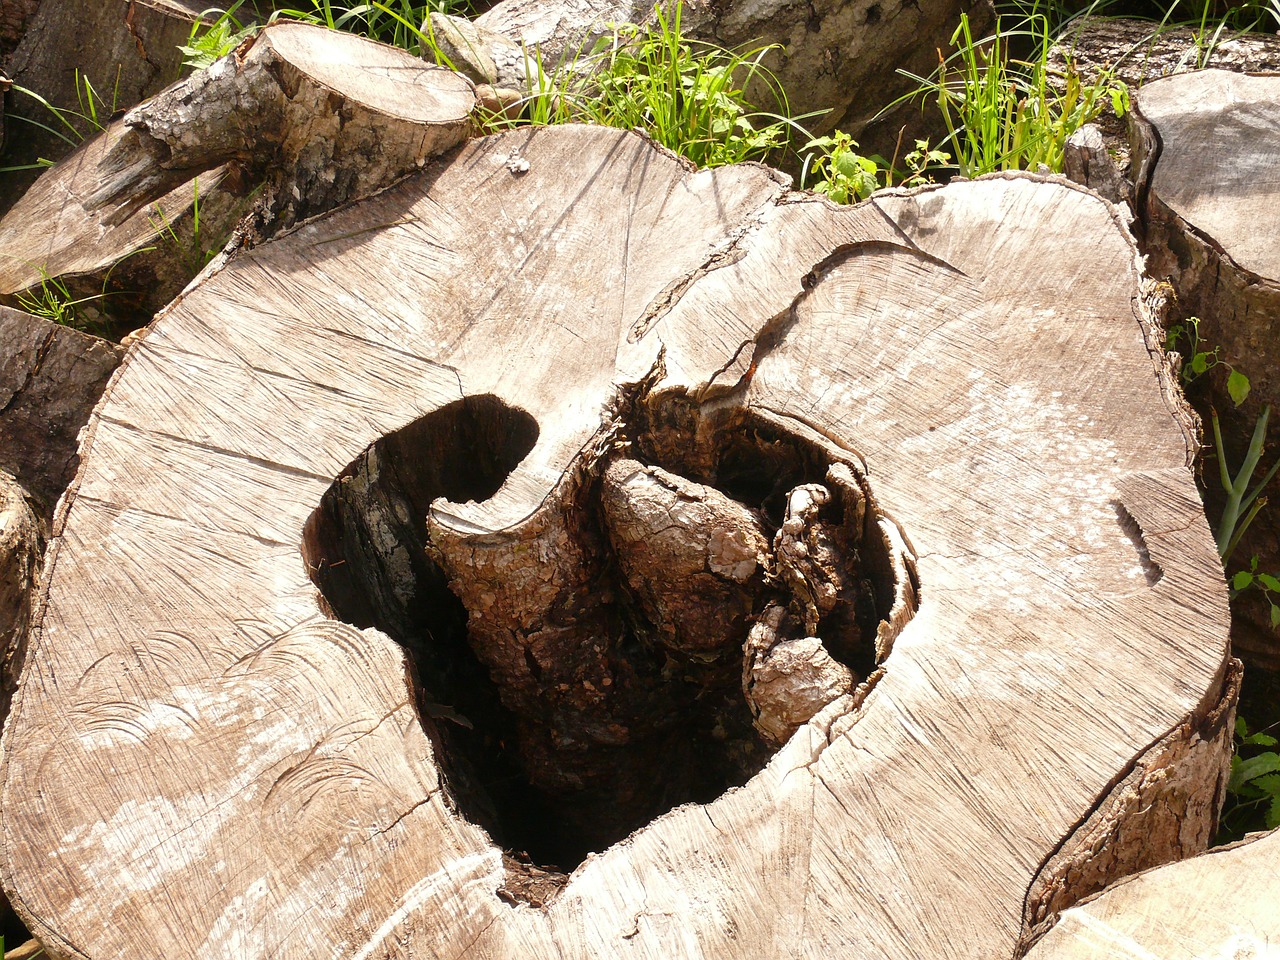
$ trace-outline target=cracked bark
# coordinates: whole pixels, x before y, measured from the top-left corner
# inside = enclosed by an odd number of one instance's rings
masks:
[[[139,338],[88,427],[81,471],[57,518],[53,568],[3,747],[0,876],[34,931],[70,957],[206,956],[233,942],[247,954],[310,959],[319,941],[356,956],[566,957],[805,957],[820,951],[884,958],[1011,956],[1024,942],[1030,888],[1048,912],[1140,865],[1152,816],[1177,856],[1202,846],[1221,774],[1221,736],[1188,719],[1229,713],[1226,589],[1186,460],[1189,425],[1173,397],[1124,219],[1114,207],[1066,183],[1012,175],[888,195],[846,210],[786,192],[777,174],[753,164],[697,173],[631,132],[564,126],[474,140],[386,190],[219,262]],[[122,871],[118,851],[140,836],[173,838],[135,851]],[[1102,858],[1052,857],[1090,849],[1105,835]]]
[[[40,516],[47,523],[58,499],[74,474],[78,462],[77,437],[120,359],[121,349],[102,340],[6,307],[0,307],[0,469],[13,475],[32,496]]]

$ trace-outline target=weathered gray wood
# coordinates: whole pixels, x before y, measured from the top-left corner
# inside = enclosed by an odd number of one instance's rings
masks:
[[[1168,276],[1176,292],[1178,316],[1197,315],[1206,347],[1221,349],[1220,358],[1249,377],[1252,387],[1248,401],[1237,411],[1225,390],[1227,365],[1211,371],[1208,380],[1213,402],[1223,420],[1232,470],[1241,463],[1256,421],[1265,404],[1280,412],[1280,246],[1275,242],[1280,227],[1280,74],[1250,75],[1211,70],[1151,82],[1137,96],[1132,117],[1138,190],[1149,270],[1154,277]],[[1247,590],[1238,597],[1232,639],[1254,662],[1274,668],[1280,665],[1280,636],[1271,627],[1266,599]],[[1244,565],[1256,554],[1264,571],[1280,570],[1280,512],[1265,508],[1237,547],[1236,562]],[[1207,483],[1211,496],[1221,497],[1219,484]]]
[[[1280,942],[1280,913],[1276,909],[1274,892],[1280,885],[1280,833],[1256,834],[1238,844],[1213,850],[1205,855],[1137,875],[1112,887],[1097,898],[1065,912],[1059,922],[1027,956],[1029,960],[1093,960],[1102,956],[1119,960],[1194,960],[1206,957],[1269,957]]]
[[[97,338],[6,307],[0,307],[0,470],[13,475],[34,498],[45,521],[50,518],[57,500],[71,479],[78,464],[78,436],[122,355],[119,347]]]
[[[142,336],[96,413],[74,495],[65,500],[42,617],[3,746],[0,875],[35,933],[71,956],[475,957],[1009,957],[1041,917],[1120,872],[1203,848],[1230,748],[1226,594],[1188,465],[1193,440],[1141,298],[1135,249],[1113,207],[1072,186],[1012,176],[894,195],[849,210],[785,191],[773,173],[751,165],[695,173],[632,133],[567,126],[485,138],[373,197],[306,224],[207,273]],[[446,643],[447,593],[417,594],[408,570],[434,563],[468,607],[471,644],[510,709],[529,711],[515,732],[533,773],[600,775],[573,757],[605,758],[629,785],[641,768],[607,749],[611,737],[661,743],[661,721],[627,698],[683,707],[672,691],[631,674],[647,618],[678,685],[683,674],[732,667],[731,691],[745,672],[734,644],[691,645],[707,630],[660,576],[698,551],[748,591],[763,554],[780,612],[753,641],[745,692],[772,737],[798,729],[742,788],[677,808],[579,865],[555,897],[525,891],[519,862],[458,812],[466,784],[450,748],[456,703],[434,701],[433,647]],[[822,612],[838,610],[843,590],[873,606],[875,630],[856,632],[868,666],[842,688],[808,652],[842,656]],[[654,483],[687,534],[611,565],[605,536],[626,554]],[[767,694],[773,654],[822,688],[808,722],[776,710]],[[330,616],[364,577],[381,594],[361,607],[361,631]],[[414,668],[389,636],[417,616],[430,634]],[[333,516],[363,509],[366,532],[335,536]],[[729,539],[700,539],[715,514],[737,518]],[[674,751],[650,776],[680,776]],[[1094,856],[1099,829],[1121,842]]]
[[[1121,172],[1108,152],[1105,137],[1099,125],[1090,123],[1083,126],[1070,136],[1064,144],[1064,175],[1072,181],[1089,187],[1105,199],[1117,203],[1128,203],[1132,201],[1132,184]]]
[[[79,297],[109,295],[97,303],[107,314],[148,317],[175,296],[221,248],[256,196],[276,228],[382,187],[465,138],[475,98],[468,81],[396,49],[316,26],[282,22],[261,32],[250,45],[166,89],[115,122],[42,177],[0,223],[0,297],[12,296],[50,276],[64,278]]]

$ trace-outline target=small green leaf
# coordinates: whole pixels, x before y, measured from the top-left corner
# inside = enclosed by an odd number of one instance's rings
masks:
[[[1265,819],[1265,823],[1268,830],[1273,830],[1280,826],[1280,796],[1274,796],[1268,808]]]
[[[1256,733],[1244,739],[1243,742],[1250,745],[1267,746],[1267,747],[1276,746],[1278,742],[1276,738],[1264,733]]]
[[[1237,407],[1241,405],[1249,395],[1251,385],[1247,376],[1240,372],[1233,369],[1228,377],[1227,390],[1233,402]]]
[[[1267,752],[1251,758],[1240,761],[1239,766],[1234,766],[1228,786],[1229,791],[1238,792],[1243,785],[1249,783],[1266,774],[1280,772],[1280,755],[1272,752]]]
[[[1246,570],[1241,570],[1232,576],[1232,586],[1234,590],[1239,591],[1246,589],[1253,583],[1254,575],[1250,572]]]
[[[1280,592],[1280,580],[1272,575],[1264,573],[1257,574],[1257,579],[1264,589],[1269,591]]]
[[[1243,717],[1237,717],[1235,728],[1236,735],[1242,738],[1248,736],[1248,729],[1246,721]]]
[[[1196,353],[1192,358],[1190,367],[1194,375],[1202,375],[1208,368],[1208,354],[1204,353]]]
[[[1280,773],[1273,773],[1264,775],[1251,781],[1252,785],[1256,787],[1269,796],[1276,796],[1280,795]]]

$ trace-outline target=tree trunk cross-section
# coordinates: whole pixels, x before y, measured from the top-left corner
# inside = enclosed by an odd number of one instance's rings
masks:
[[[1014,175],[886,196],[851,209],[785,191],[774,173],[753,164],[696,173],[633,133],[566,126],[479,139],[383,192],[237,255],[196,282],[137,342],[92,419],[81,471],[56,523],[53,568],[5,739],[0,834],[4,885],[36,935],[67,956],[599,958],[1013,957],[1048,917],[1117,875],[1204,849],[1221,795],[1236,678],[1227,655],[1225,588],[1187,464],[1193,440],[1146,313],[1134,249],[1115,208],[1073,186]]]
[[[1233,846],[1219,848],[1193,859],[1146,872],[1119,883],[1095,899],[1067,911],[1052,931],[1028,955],[1029,960],[1094,960],[1100,956],[1125,960],[1196,960],[1203,957],[1264,958],[1273,955],[1280,940],[1280,912],[1276,911],[1275,892],[1280,886],[1280,831],[1254,835]]]

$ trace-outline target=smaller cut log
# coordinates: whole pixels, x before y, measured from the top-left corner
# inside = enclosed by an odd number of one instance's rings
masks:
[[[1027,954],[1027,960],[1096,960],[1103,957],[1118,960],[1194,960],[1207,957],[1260,958],[1273,957],[1280,940],[1280,913],[1275,900],[1280,885],[1280,831],[1251,836],[1240,843],[1131,877],[1116,884],[1095,898],[1064,912],[1055,927]]]
[[[0,470],[12,474],[33,497],[39,514],[46,522],[78,466],[78,436],[122,356],[122,348],[101,339],[6,307],[0,307]]]
[[[1222,362],[1205,377],[1210,401],[1221,417],[1228,460],[1233,472],[1241,465],[1257,420],[1267,404],[1280,413],[1280,217],[1280,74],[1250,75],[1212,70],[1161,79],[1145,86],[1135,98],[1131,121],[1137,188],[1149,272],[1155,277],[1168,277],[1178,297],[1174,320],[1196,315],[1205,349],[1219,349]],[[1233,642],[1253,663],[1273,668],[1280,666],[1280,636],[1270,626],[1270,605],[1259,591],[1242,591],[1233,604]],[[1262,510],[1236,549],[1228,574],[1258,556],[1260,570],[1280,573],[1280,511],[1273,506]],[[1231,368],[1248,375],[1252,388],[1246,403],[1236,408],[1225,386]],[[1221,486],[1209,477],[1210,510],[1221,503]]]
[[[312,25],[281,23],[267,29],[230,56],[172,86],[118,120],[45,175],[0,223],[0,300],[59,277],[77,299],[88,298],[107,316],[145,319],[175,296],[221,248],[254,196],[260,195],[278,227],[379,189],[465,138],[476,97],[468,81],[394,48]]]

